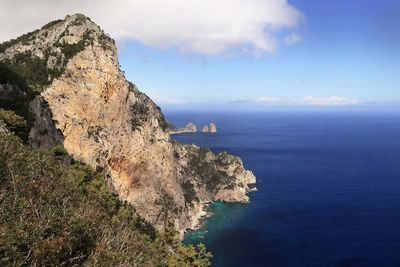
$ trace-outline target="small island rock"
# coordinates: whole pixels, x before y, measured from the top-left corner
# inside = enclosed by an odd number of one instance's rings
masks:
[[[205,133],[209,132],[209,129],[207,125],[206,125],[202,128],[201,132]]]
[[[190,122],[185,126],[187,127],[182,128],[181,131],[184,132],[197,132],[196,126],[191,122]]]
[[[212,133],[216,133],[217,131],[216,127],[214,123],[210,123],[209,126],[209,132]]]

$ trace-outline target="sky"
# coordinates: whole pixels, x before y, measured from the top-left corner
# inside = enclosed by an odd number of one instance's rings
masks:
[[[117,41],[120,63],[128,80],[133,82],[164,109],[188,109],[192,108],[209,109],[284,109],[290,107],[329,109],[336,107],[347,109],[361,108],[366,110],[392,107],[400,110],[400,1],[394,0],[229,0],[149,0],[145,1],[133,0],[96,1],[2,0],[0,12],[0,24],[4,25],[0,37],[1,42],[35,29],[52,20],[62,18],[67,14],[84,13],[99,25]]]

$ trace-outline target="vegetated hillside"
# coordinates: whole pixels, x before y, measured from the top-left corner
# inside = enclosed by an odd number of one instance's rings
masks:
[[[195,228],[204,212],[205,204],[213,201],[248,202],[248,185],[256,182],[251,171],[245,170],[240,158],[224,153],[216,155],[208,149],[178,143],[169,136],[169,125],[159,107],[134,85],[126,80],[118,62],[117,50],[114,41],[103,32],[101,28],[84,15],[77,14],[50,23],[35,31],[0,45],[0,115],[7,127],[11,129],[35,150],[42,149],[49,151],[61,145],[72,158],[96,168],[103,168],[104,180],[109,189],[122,201],[126,201],[133,205],[137,214],[153,225],[156,229],[161,230],[170,225],[174,226],[181,238],[186,229]]]
[[[203,245],[185,247],[179,241],[173,228],[167,226],[163,232],[157,231],[137,215],[130,204],[120,201],[105,185],[102,169],[95,170],[88,165],[80,162],[73,162],[68,167],[64,164],[68,156],[62,146],[56,146],[51,153],[40,151],[36,153],[12,133],[0,131],[0,266],[165,266],[208,266],[211,254],[207,253]]]

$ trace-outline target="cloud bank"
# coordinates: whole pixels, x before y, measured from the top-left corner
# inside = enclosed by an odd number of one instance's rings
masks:
[[[250,54],[256,56],[265,53],[273,53],[280,42],[291,44],[301,40],[301,36],[296,31],[304,18],[303,14],[285,0],[167,0],[112,0],[71,0],[67,1],[53,0],[2,0],[0,12],[0,23],[2,27],[0,34],[0,41],[4,41],[40,27],[51,20],[63,18],[68,14],[83,13],[90,17],[117,41],[130,40],[137,41],[146,45],[162,49],[176,48],[184,52],[193,52],[205,55],[225,55]],[[276,36],[284,34],[282,40]],[[285,32],[291,32],[285,36]]]
[[[287,98],[265,97],[260,97],[255,100],[237,100],[231,102],[238,103],[257,103],[269,105],[312,105],[329,106],[350,105],[363,104],[363,102],[355,99],[343,97],[334,96],[326,97],[327,98],[319,97],[307,96],[300,98]]]

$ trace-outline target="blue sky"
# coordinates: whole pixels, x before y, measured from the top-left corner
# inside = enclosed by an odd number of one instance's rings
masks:
[[[128,79],[133,82],[163,108],[180,109],[196,108],[209,109],[218,108],[235,109],[280,109],[284,107],[293,107],[329,109],[333,107],[348,108],[361,107],[367,110],[392,107],[400,111],[400,1],[396,0],[207,0],[112,0],[73,0],[67,1],[39,0],[3,0],[0,12],[0,24],[5,26],[0,33],[0,41],[4,41],[40,27],[50,21],[64,17],[68,14],[81,13],[86,14],[117,41],[120,63]]]
[[[321,0],[297,0],[288,2],[304,14],[305,18],[296,29],[302,37],[302,41],[291,45],[281,44],[272,54],[264,53],[260,56],[241,55],[230,58],[223,56],[206,56],[195,53],[183,53],[176,49],[162,50],[146,46],[136,42],[127,42],[119,49],[121,65],[128,79],[134,82],[143,91],[152,97],[163,107],[169,108],[177,105],[170,104],[190,104],[195,103],[213,105],[220,105],[227,102],[241,102],[241,106],[254,105],[285,105],[300,104],[300,99],[309,96],[317,98],[327,98],[334,96],[356,100],[357,104],[376,103],[387,106],[387,102],[400,102],[400,1],[342,0],[325,1]],[[280,98],[275,103],[255,100],[262,98]]]

